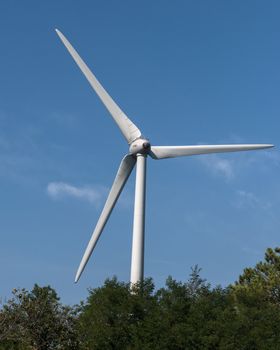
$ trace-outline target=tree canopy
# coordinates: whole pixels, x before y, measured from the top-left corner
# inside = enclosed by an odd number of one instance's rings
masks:
[[[148,278],[131,289],[129,283],[119,282],[117,278],[107,279],[101,287],[89,289],[87,299],[78,305],[70,307],[61,303],[54,289],[49,286],[41,287],[35,284],[32,290],[20,289],[13,290],[11,299],[6,302],[0,311],[0,350],[65,350],[133,349],[174,350],[187,349],[256,350],[280,349],[280,248],[268,248],[265,254],[264,260],[257,263],[255,267],[245,268],[235,283],[226,287],[217,286],[213,287],[200,277],[200,269],[196,266],[192,268],[190,276],[185,282],[176,281],[170,275],[166,280],[165,286],[156,290],[152,279]]]

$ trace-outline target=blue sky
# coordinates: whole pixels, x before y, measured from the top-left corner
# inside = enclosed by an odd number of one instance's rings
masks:
[[[0,2],[0,33],[1,51],[0,62],[0,256],[1,272],[0,295],[2,299],[9,296],[13,287],[31,288],[34,283],[53,285],[65,303],[77,303],[87,295],[87,288],[101,285],[106,277],[117,275],[120,280],[129,281],[134,187],[135,178],[133,173],[112,215],[88,265],[78,285],[73,285],[74,276],[122,157],[128,149],[123,137],[56,35],[54,28],[60,29],[75,47],[111,95],[154,145],[182,145],[204,143],[274,143],[277,147],[272,150],[185,158],[148,162],[145,275],[152,277],[159,288],[169,274],[180,280],[187,279],[191,266],[198,264],[202,269],[202,276],[214,285],[234,282],[244,267],[253,265],[262,258],[266,248],[280,246],[279,185],[280,155],[278,146],[280,103],[279,94],[280,72],[279,16],[280,6],[278,1],[129,1],[31,1]]]

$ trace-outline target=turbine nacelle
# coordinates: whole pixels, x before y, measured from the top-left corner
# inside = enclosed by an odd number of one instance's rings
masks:
[[[151,148],[151,144],[150,144],[149,140],[148,140],[144,138],[139,138],[132,142],[129,148],[129,153],[135,155],[139,153],[142,154],[148,154]]]

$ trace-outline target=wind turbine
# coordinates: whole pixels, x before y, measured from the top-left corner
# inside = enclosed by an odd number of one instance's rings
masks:
[[[102,211],[87,247],[80,264],[74,282],[78,281],[92,253],[115,205],[135,165],[136,165],[136,177],[133,230],[131,272],[130,282],[133,284],[143,280],[144,264],[144,240],[145,218],[145,198],[146,176],[146,160],[148,155],[154,159],[161,159],[202,154],[228,152],[256,150],[274,147],[270,144],[245,144],[223,145],[204,145],[182,146],[155,146],[151,145],[150,141],[144,137],[139,129],[126,115],[108,94],[70,43],[62,33],[56,29],[57,34],[84,75],[109,112],[125,138],[129,146],[128,154],[124,156],[121,162],[114,181]]]

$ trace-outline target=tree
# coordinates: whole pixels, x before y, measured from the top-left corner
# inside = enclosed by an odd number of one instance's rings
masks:
[[[0,336],[0,340],[2,348],[8,344],[15,349],[34,349],[41,350],[66,349],[70,350],[79,348],[79,342],[76,331],[76,321],[75,310],[67,306],[63,306],[59,303],[59,299],[55,291],[50,286],[44,287],[40,287],[36,283],[30,293],[25,289],[17,289],[13,290],[13,297],[4,306],[0,313],[0,325],[1,329]]]
[[[235,325],[230,329],[231,337],[233,337],[234,329],[239,335],[238,342],[242,344],[244,349],[280,349],[280,248],[268,248],[265,253],[264,261],[260,261],[252,268],[245,268],[243,272],[236,283],[230,287],[230,293],[232,300],[232,304],[235,311]]]
[[[81,305],[79,322],[80,326],[79,330],[85,340],[84,345],[85,349],[145,349],[150,337],[152,339],[153,327],[151,321],[157,307],[156,299],[153,293],[154,287],[151,279],[147,279],[137,285],[131,290],[129,283],[118,282],[116,278],[111,279],[107,279],[102,287],[89,290],[89,296],[85,304]]]
[[[280,349],[280,248],[266,250],[265,259],[252,268],[246,268],[236,283],[225,288],[219,286],[214,288],[200,277],[200,269],[196,266],[192,269],[189,279],[184,283],[168,277],[165,286],[156,291],[152,279],[147,279],[131,288],[129,283],[120,282],[115,278],[106,280],[103,286],[89,290],[88,298],[77,307],[63,306],[54,290],[50,287],[40,287],[36,284],[30,292],[24,289],[13,291],[13,298],[6,303],[0,313],[0,350],[72,350],[114,350],[187,350],[261,350]]]
[[[280,306],[280,248],[276,247],[275,249],[270,248],[266,249],[264,261],[260,261],[254,268],[245,268],[243,274],[239,276],[239,280],[232,287],[235,292],[253,289],[259,293],[262,293],[263,297],[267,298],[270,301]]]

